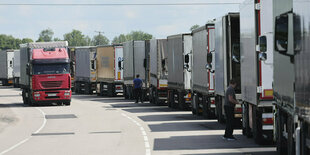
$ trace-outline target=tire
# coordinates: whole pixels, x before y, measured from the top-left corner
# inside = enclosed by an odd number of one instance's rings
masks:
[[[217,117],[217,121],[222,124],[226,122],[225,121],[224,117],[222,113],[223,112],[222,109],[222,101],[221,97],[217,97],[218,99],[216,103]]]
[[[22,93],[23,103],[24,105],[28,105],[29,103],[28,102],[28,98],[26,96],[26,92],[23,88]]]
[[[192,102],[192,106],[191,110],[192,108],[192,113],[193,115],[197,115],[198,113],[198,109],[197,111],[198,107],[197,109],[198,103],[197,104],[198,100],[198,95],[195,93],[193,93],[193,96],[191,104]]]
[[[172,108],[172,95],[170,94],[173,94],[173,91],[168,91],[168,103],[167,103],[169,108]]]
[[[213,114],[211,113],[210,102],[211,102],[209,97],[204,95],[202,97],[202,104],[203,108],[202,109],[202,113],[203,117],[209,119],[213,117]]]
[[[184,94],[181,92],[179,92],[178,95],[178,109],[181,110],[186,110],[185,102],[184,98]]]
[[[243,135],[247,136],[248,138],[252,137],[252,135],[249,123],[249,107],[248,103],[243,104],[244,108],[243,109],[242,118],[242,122],[243,126],[242,127],[242,131]]]
[[[71,105],[71,101],[66,102],[62,103],[66,106],[70,106]]]
[[[288,150],[286,146],[287,146],[287,141],[284,137],[283,135],[284,127],[285,116],[283,115],[281,110],[279,109],[278,108],[277,117],[277,122],[276,120],[277,126],[276,125],[277,129],[277,152],[279,155],[283,155],[288,154]]]
[[[253,107],[253,119],[252,117],[253,121],[253,137],[256,143],[259,144],[263,144],[262,125],[262,121],[261,117],[262,113],[258,107],[254,106]]]

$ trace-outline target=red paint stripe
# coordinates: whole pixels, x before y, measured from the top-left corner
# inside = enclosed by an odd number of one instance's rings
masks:
[[[257,20],[258,28],[258,36],[258,38],[257,36],[258,39],[261,34],[261,17],[260,12],[262,11],[258,10],[257,12],[257,16],[258,20],[257,18],[258,22]],[[262,86],[262,65],[260,59],[259,61],[259,67],[258,65],[259,71],[259,86]],[[263,97],[261,92],[260,96],[261,100]],[[258,3],[260,3],[260,0],[257,0]]]

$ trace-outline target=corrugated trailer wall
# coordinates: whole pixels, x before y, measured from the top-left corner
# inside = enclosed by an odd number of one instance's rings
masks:
[[[114,47],[112,46],[101,46],[97,47],[97,53],[96,57],[97,63],[97,81],[100,82],[113,82],[115,78],[114,75]]]

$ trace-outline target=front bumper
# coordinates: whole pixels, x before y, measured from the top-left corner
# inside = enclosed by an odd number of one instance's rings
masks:
[[[71,96],[72,94],[71,90],[54,90],[50,91],[35,91],[32,93],[33,101],[36,102],[67,102],[71,100]]]

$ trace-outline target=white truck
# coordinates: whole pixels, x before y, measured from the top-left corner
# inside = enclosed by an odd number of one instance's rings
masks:
[[[7,86],[12,84],[13,82],[13,66],[14,50],[2,50],[4,51],[0,51],[0,81],[1,81],[3,86]]]
[[[273,0],[274,44],[274,79],[273,84],[274,92],[274,96],[276,103],[276,131],[277,150],[279,154],[287,154],[306,155],[310,154],[310,125],[309,82],[309,67],[310,63],[309,54],[310,30],[309,23],[310,15],[309,11],[310,5],[310,0]]]
[[[273,90],[272,86],[273,78],[273,56],[274,50],[273,41],[274,43],[273,34],[273,28],[272,23],[273,19],[272,14],[272,1],[268,0],[262,0],[258,1],[252,0],[245,0],[240,6],[240,48],[241,60],[240,58],[241,66],[241,84],[243,107],[243,113],[242,117],[243,127],[243,134],[249,137],[253,136],[256,143],[269,143],[273,141],[273,118],[274,114],[273,97]]]
[[[149,96],[150,102],[157,105],[161,104],[165,104],[167,102],[167,98],[168,92],[167,93],[168,81],[168,63],[167,58],[168,54],[167,47],[167,39],[152,39],[154,40],[150,40],[150,66],[149,64],[150,70],[150,77]]]
[[[192,31],[193,48],[192,57],[193,60],[191,73],[192,73],[191,83],[192,85],[192,94],[193,98],[192,103],[192,113],[198,115],[202,115],[207,118],[214,117],[215,113],[215,101],[214,88],[214,84],[215,72],[214,74],[215,66],[215,61],[208,63],[207,60],[207,55],[209,55],[209,59],[214,56],[215,40],[215,29],[213,21],[203,26]],[[204,67],[207,63],[207,68]]]
[[[224,122],[225,118],[224,107],[226,90],[229,85],[229,80],[234,79],[237,83],[237,87],[235,88],[236,96],[236,100],[241,100],[241,88],[240,83],[241,85],[240,64],[240,28],[239,13],[229,13],[224,16],[217,19],[215,23],[215,97],[216,111],[215,111],[217,118],[220,123]],[[235,106],[235,118],[241,120],[242,114],[242,108],[240,103]]]
[[[14,50],[13,65],[13,86],[15,87],[19,87],[20,79],[20,50]]]
[[[169,70],[168,79],[168,106],[174,108],[185,109],[189,109],[191,105],[191,83],[190,85],[191,80],[192,58],[192,34],[179,34],[167,37],[168,43],[168,72]]]
[[[97,46],[96,62],[97,64],[96,72],[97,78],[97,89],[96,91],[98,95],[103,96],[115,96],[119,94],[119,93],[123,93],[123,68],[122,64],[123,58],[123,46],[119,45],[108,45],[106,46]]]
[[[96,47],[90,47],[86,46],[84,47],[76,47],[75,50],[75,61],[76,59],[75,66],[75,85],[75,92],[78,93],[89,94],[93,94],[96,89],[96,67],[97,69],[96,62]]]
[[[133,81],[137,74],[139,74],[143,82],[142,91],[143,95],[143,99],[144,101],[147,97],[148,93],[149,71],[149,66],[148,62],[149,58],[149,41],[130,41],[123,43],[123,55],[124,61],[123,59],[124,72],[123,70],[124,76],[123,74],[124,80],[124,95],[125,99],[132,99],[134,98],[133,85]]]

